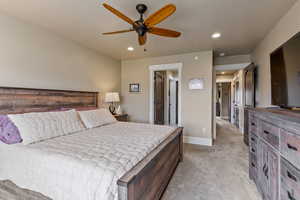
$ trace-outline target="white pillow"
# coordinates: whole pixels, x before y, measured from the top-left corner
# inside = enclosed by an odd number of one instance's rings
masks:
[[[108,124],[113,123],[117,121],[113,115],[106,109],[96,109],[98,110],[83,111],[79,111],[79,114],[84,124],[87,128],[92,128]]]
[[[77,112],[74,110],[68,110],[70,111],[52,112],[31,113],[19,114],[13,114],[8,116],[18,128],[20,132],[21,136],[23,140],[22,144],[29,144],[47,139],[72,133],[81,131],[85,129],[85,128],[80,119]]]

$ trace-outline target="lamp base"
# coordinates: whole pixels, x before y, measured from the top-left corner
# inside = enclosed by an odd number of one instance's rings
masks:
[[[109,110],[113,116],[114,115],[117,113],[115,113],[116,109],[114,105],[112,104],[109,105]]]

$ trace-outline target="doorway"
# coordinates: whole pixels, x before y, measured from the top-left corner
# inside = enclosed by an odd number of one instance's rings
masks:
[[[178,70],[165,70],[163,71],[155,71],[154,74],[154,124],[166,125],[170,125],[175,126],[178,124]]]
[[[181,71],[182,63],[176,63],[174,64],[155,65],[149,67],[150,73],[150,112],[149,110],[150,116],[150,123],[164,125],[177,126],[181,126]]]
[[[213,99],[216,103],[215,114],[216,112],[216,120],[227,122],[228,121],[242,134],[244,134],[245,143],[247,143],[247,132],[248,128],[247,113],[247,107],[251,107],[255,106],[255,66],[250,63],[243,63],[245,64],[231,65],[224,65],[216,66],[215,72],[216,92],[215,91],[216,98]],[[224,121],[224,115],[220,112],[224,111],[224,96],[222,93],[224,87],[228,89],[226,85],[227,83],[228,87],[230,83],[230,98],[225,97],[226,105],[229,98],[231,110],[227,113],[229,114],[228,120],[226,118]],[[214,134],[214,139],[217,139],[217,131]]]
[[[217,101],[216,105],[217,117],[219,117],[222,119],[229,121],[231,121],[231,83],[229,82],[219,82],[221,83],[217,83]]]

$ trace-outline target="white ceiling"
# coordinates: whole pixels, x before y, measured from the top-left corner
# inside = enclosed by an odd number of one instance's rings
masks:
[[[243,54],[250,53],[256,45],[297,0],[167,0],[109,0],[105,1],[107,3],[114,7],[133,19],[138,19],[138,15],[135,9],[136,4],[141,3],[145,3],[148,7],[147,16],[168,3],[174,3],[177,7],[177,11],[165,21],[157,26],[172,29],[182,32],[182,36],[176,39],[160,37],[149,34],[146,46],[147,52],[144,52],[142,47],[138,47],[137,37],[136,33],[132,32],[111,36],[104,36],[100,33],[111,31],[126,29],[130,27],[127,23],[118,18],[103,8],[101,5],[104,1],[95,0],[0,0],[0,11],[10,15],[35,24],[40,25],[63,36],[71,39],[81,44],[117,59],[126,59],[167,55],[196,51],[214,49],[218,52],[224,52],[228,55]],[[222,38],[215,40],[210,39],[211,33],[218,31],[222,33]],[[130,52],[126,51],[128,46],[134,46],[136,51]]]

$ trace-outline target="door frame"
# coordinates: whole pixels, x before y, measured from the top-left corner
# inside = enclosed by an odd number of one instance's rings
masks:
[[[171,124],[171,102],[170,104],[171,100],[171,83],[175,84],[175,103],[176,101],[175,108],[175,124],[178,124],[178,97],[179,93],[178,91],[179,87],[178,89],[179,83],[177,78],[173,80],[169,79],[168,97],[168,123]]]
[[[150,81],[149,108],[149,122],[152,124],[154,124],[154,72],[157,71],[173,70],[177,70],[178,72],[178,85],[179,83],[178,92],[178,126],[182,126],[181,115],[181,99],[182,79],[182,71],[183,63],[171,63],[169,64],[165,64],[153,65],[149,66],[149,75]]]

